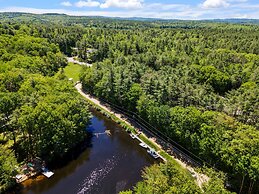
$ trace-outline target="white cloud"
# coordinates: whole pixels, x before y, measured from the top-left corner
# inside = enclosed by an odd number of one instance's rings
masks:
[[[200,7],[207,9],[216,8],[225,8],[235,5],[240,5],[238,4],[246,2],[249,0],[205,0],[201,5]]]
[[[238,2],[241,3],[249,1],[247,0],[227,0],[230,2]]]
[[[144,1],[142,0],[104,0],[106,1],[99,6],[102,8],[116,7],[119,8],[134,9],[138,9],[143,7],[142,2]]]
[[[202,5],[193,6],[181,4],[177,5],[178,4],[161,4],[163,3],[155,4],[146,4],[142,3],[142,7],[138,9],[129,9],[125,10],[119,9],[101,9],[98,7],[94,10],[85,11],[83,10],[55,9],[40,9],[24,7],[12,7],[0,8],[0,12],[22,12],[39,14],[46,13],[57,13],[70,15],[77,16],[96,16],[119,17],[139,17],[152,18],[175,19],[186,19],[191,20],[206,19],[210,19],[241,18],[248,18],[259,19],[259,4],[243,3],[237,3],[237,0],[235,4],[232,4],[228,7],[224,8],[224,10],[220,9],[206,9],[200,6]]]
[[[259,10],[259,4],[246,4],[242,3],[242,4],[233,5],[232,7],[234,8],[238,8],[246,10],[253,10],[254,9]]]
[[[190,8],[190,6],[185,4],[170,4],[156,3],[152,3],[150,4],[144,4],[143,8],[144,7],[146,9],[155,10],[153,9],[157,10],[161,10],[165,11],[170,10],[185,10]]]
[[[217,8],[228,7],[230,5],[227,0],[206,0],[202,5],[203,8]]]
[[[61,5],[68,7],[72,6],[72,4],[68,1],[64,1],[66,2],[62,2]]]
[[[100,5],[101,4],[97,1],[88,0],[86,1],[79,1],[76,3],[75,4],[76,7],[81,7],[79,8],[84,7],[99,7]]]
[[[151,11],[143,11],[142,9],[138,10],[122,11],[86,11],[88,12],[82,11],[76,11],[61,9],[41,9],[25,7],[7,7],[9,8],[0,9],[0,12],[17,12],[32,13],[36,14],[53,13],[65,14],[75,16],[95,16],[116,17],[120,17],[124,18],[135,17],[156,18],[173,19],[200,19],[198,18],[202,16],[202,11],[200,12],[192,11],[190,10],[185,12],[181,12],[175,13],[170,11],[168,12],[160,12],[155,10]]]

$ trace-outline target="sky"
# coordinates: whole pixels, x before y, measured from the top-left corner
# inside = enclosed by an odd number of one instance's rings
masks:
[[[120,17],[139,17],[152,18],[175,19],[189,19],[193,20],[204,19],[214,19],[237,18],[259,19],[259,0],[184,0],[111,0],[0,0],[0,12],[24,12],[41,14],[42,13],[62,13],[70,15],[82,16],[97,16]]]

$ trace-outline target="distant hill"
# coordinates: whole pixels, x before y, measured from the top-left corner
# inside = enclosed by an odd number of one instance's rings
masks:
[[[227,23],[225,22],[230,23],[245,24],[259,24],[259,19],[241,19],[235,18],[231,18],[229,19],[220,19],[208,20],[211,21],[220,22]]]
[[[127,24],[128,28],[139,27],[147,27],[170,28],[200,28],[206,26],[208,27],[208,23],[212,28],[214,23],[218,23],[223,25],[227,24],[254,25],[259,25],[259,19],[224,19],[200,20],[186,20],[168,19],[152,18],[132,17],[128,18],[116,17],[90,16],[72,16],[64,14],[53,13],[37,14],[26,13],[16,12],[5,12],[0,14],[0,22],[19,22],[32,23],[39,22],[37,23],[47,24],[51,23],[59,25],[61,24],[70,26],[79,24],[84,26],[88,26],[108,28],[115,28],[119,29],[121,28],[125,28],[125,25],[120,24]]]

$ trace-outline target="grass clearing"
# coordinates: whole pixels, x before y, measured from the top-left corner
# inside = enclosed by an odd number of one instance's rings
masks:
[[[74,83],[75,82],[79,81],[79,75],[81,71],[82,68],[83,67],[77,64],[72,63],[68,63],[68,65],[64,68],[64,72],[67,77],[69,78],[73,78]]]

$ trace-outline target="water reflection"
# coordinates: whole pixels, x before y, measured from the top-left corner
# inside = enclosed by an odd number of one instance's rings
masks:
[[[103,116],[98,112],[92,111],[93,116],[91,125],[86,129],[90,131],[94,134],[98,133],[101,135],[93,135],[90,141],[85,144],[83,152],[79,150],[80,155],[74,155],[74,159],[70,160],[70,162],[54,171],[55,175],[49,179],[44,178],[39,181],[33,180],[24,183],[24,188],[18,193],[27,194],[87,194],[92,194],[100,193],[109,194],[118,193],[119,191],[131,188],[141,179],[141,171],[145,166],[149,166],[155,162],[146,152],[146,150],[140,147],[137,142],[129,137],[129,136],[119,125]],[[60,164],[65,163],[62,161],[58,161]],[[104,133],[109,130],[110,134]]]
[[[81,187],[78,193],[79,194],[83,194],[92,192],[90,191],[93,190],[98,190],[98,186],[100,183],[106,176],[115,166],[117,161],[115,156],[114,156],[110,159],[105,160],[103,164],[99,165],[99,167],[93,170],[89,176],[85,179],[82,185],[80,185]],[[118,161],[118,158],[117,159]]]

